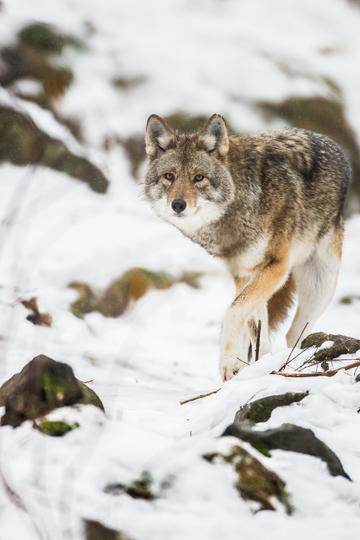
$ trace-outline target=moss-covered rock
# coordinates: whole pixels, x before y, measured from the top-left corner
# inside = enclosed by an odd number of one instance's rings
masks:
[[[124,273],[121,277],[114,281],[103,291],[98,292],[94,290],[87,284],[78,282],[70,283],[69,286],[77,290],[79,294],[79,298],[69,307],[72,313],[80,318],[84,318],[84,315],[93,311],[97,311],[107,317],[117,317],[123,314],[130,304],[144,296],[151,289],[165,290],[176,284],[182,282],[194,288],[198,288],[201,274],[188,272],[183,274],[180,278],[176,278],[165,272],[157,272],[138,267],[134,267]]]
[[[264,101],[257,104],[261,111],[269,117],[277,116],[289,124],[296,127],[306,129],[326,135],[336,141],[349,157],[351,164],[353,177],[353,181],[350,188],[351,192],[348,201],[348,211],[360,211],[360,151],[355,134],[346,117],[344,106],[341,100],[337,96],[333,97],[315,96],[311,97],[293,96],[288,98],[281,102],[268,102]]]
[[[235,486],[241,496],[245,500],[256,501],[260,506],[260,510],[275,510],[274,501],[274,497],[284,506],[286,513],[291,514],[293,510],[289,500],[289,496],[285,489],[285,484],[277,474],[267,468],[258,460],[242,447],[237,445],[232,447],[231,451],[227,454],[215,453],[204,454],[203,458],[212,463],[219,461],[223,461],[232,465],[238,477]]]
[[[18,38],[20,42],[35,49],[38,49],[47,53],[61,53],[65,45],[69,45],[78,48],[84,47],[83,43],[76,37],[62,33],[52,25],[38,22],[37,22],[24,26],[18,33]]]
[[[328,334],[321,332],[311,334],[304,339],[301,344],[301,348],[304,349],[311,347],[319,347],[326,342],[333,342],[331,345],[314,353],[314,355],[305,363],[311,365],[321,363],[328,361],[334,360],[343,354],[353,354],[360,350],[360,340],[352,337],[342,335]]]
[[[128,484],[118,483],[110,484],[105,487],[104,491],[109,494],[116,495],[120,494],[125,493],[131,497],[136,499],[141,498],[149,501],[155,499],[155,495],[151,490],[153,480],[150,474],[146,471],[144,471],[139,478],[135,480]]]
[[[278,449],[296,452],[318,457],[326,463],[329,471],[332,476],[340,476],[350,479],[346,472],[345,472],[339,459],[331,449],[327,445],[317,438],[311,430],[291,424],[284,424],[277,428],[262,431],[256,430],[242,422],[243,423],[234,423],[227,427],[222,436],[234,436],[244,441],[248,442],[256,449],[261,449],[264,454],[269,455],[271,450]]]
[[[49,136],[37,127],[31,118],[12,108],[0,105],[0,162],[7,161],[20,166],[31,164],[42,165],[67,174],[77,179],[85,182],[95,191],[99,193],[107,192],[108,181],[100,170],[84,158],[76,155],[69,151],[62,141]]]
[[[39,355],[25,365],[21,372],[13,376],[0,387],[0,406],[5,406],[5,413],[1,420],[1,425],[11,425],[15,428],[28,419],[35,419],[45,415],[56,408],[79,403],[95,405],[104,411],[102,403],[98,396],[82,382],[76,379],[70,366],[64,363],[56,361],[44,355]]]
[[[96,521],[90,520],[85,520],[84,524],[85,526],[85,539],[88,540],[131,540],[131,538],[125,534],[121,532],[109,528]]]
[[[264,398],[254,401],[241,407],[235,416],[234,423],[238,423],[246,421],[254,424],[260,422],[266,422],[270,417],[273,410],[278,407],[287,406],[295,402],[298,402],[308,396],[308,392],[302,393],[284,393],[286,394],[268,396]]]
[[[70,46],[79,50],[85,50],[85,44],[74,36],[62,32],[54,26],[43,23],[33,23],[26,26],[19,31],[16,42],[10,46],[5,46],[0,49],[1,64],[0,77],[0,84],[5,87],[12,86],[12,90],[18,97],[35,103],[41,107],[52,112],[57,121],[66,126],[79,141],[83,141],[83,136],[80,121],[75,118],[68,118],[56,110],[56,101],[64,95],[74,80],[74,75],[71,69],[65,65],[61,65],[61,56],[64,46]],[[19,90],[14,83],[24,78],[34,80],[40,83],[40,89],[36,92],[31,92]],[[56,64],[52,59],[56,56]]]

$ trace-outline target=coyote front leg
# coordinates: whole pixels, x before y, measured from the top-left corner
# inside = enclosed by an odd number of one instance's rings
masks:
[[[262,320],[262,326],[260,344],[260,356],[270,352],[266,307],[266,303],[274,293],[286,281],[288,274],[288,258],[287,254],[273,259],[246,284],[226,312],[222,338],[221,349],[220,370],[223,380],[228,380],[244,366],[247,360],[247,353],[250,341],[250,336],[247,327],[249,319]]]

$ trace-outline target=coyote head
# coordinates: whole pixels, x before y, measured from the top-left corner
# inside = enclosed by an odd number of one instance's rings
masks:
[[[180,134],[175,132],[164,119],[156,115],[151,115],[148,120],[146,130],[146,151],[150,160],[145,178],[145,195],[160,216],[175,225],[184,232],[191,233],[205,225],[218,220],[224,213],[227,207],[234,199],[234,185],[226,164],[229,143],[226,126],[223,118],[219,115],[213,115],[198,133],[188,134]]]

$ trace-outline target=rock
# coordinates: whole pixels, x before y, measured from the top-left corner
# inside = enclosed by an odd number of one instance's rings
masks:
[[[96,521],[90,520],[85,520],[84,525],[85,523],[85,536],[86,540],[131,540],[131,538],[123,533],[109,528]]]
[[[155,495],[151,492],[151,486],[153,481],[151,475],[145,470],[140,477],[129,484],[124,484],[120,483],[110,484],[104,488],[104,492],[109,494],[116,495],[123,493],[125,493],[133,498],[137,499],[139,498],[147,500],[151,500],[155,499]]]
[[[292,451],[318,457],[326,463],[329,471],[332,476],[342,476],[350,480],[350,478],[344,470],[340,461],[333,451],[324,443],[318,439],[310,429],[303,428],[292,424],[284,424],[277,428],[261,431],[252,429],[244,422],[239,423],[234,423],[227,427],[222,436],[234,436],[249,443],[265,455],[269,455],[270,450],[278,449]]]
[[[142,268],[134,267],[115,280],[102,292],[97,292],[87,284],[79,282],[70,283],[69,287],[73,288],[78,291],[79,297],[70,307],[71,312],[79,318],[83,318],[85,314],[95,311],[99,312],[106,317],[117,317],[122,315],[126,310],[132,301],[136,301],[142,297],[151,289],[165,290],[178,283],[185,283],[191,287],[195,288],[199,288],[199,283],[200,273],[192,272],[185,273],[179,278],[174,277],[167,273],[159,271],[158,272],[152,271]]]
[[[86,159],[75,155],[69,151],[62,141],[49,136],[37,127],[31,118],[12,108],[0,105],[0,161],[7,161],[17,165],[23,166],[31,164],[36,165],[42,165],[67,174],[77,179],[85,182],[95,191],[99,193],[105,193],[109,183],[101,171]]]
[[[290,405],[291,403],[298,402],[308,396],[308,392],[303,393],[287,393],[279,395],[273,395],[252,402],[241,407],[235,416],[234,423],[238,423],[248,421],[254,424],[260,422],[266,422],[270,417],[273,410],[278,407]]]
[[[285,484],[278,475],[264,466],[252,455],[240,446],[233,446],[229,454],[211,453],[203,455],[203,458],[212,463],[220,460],[232,465],[238,476],[235,486],[241,496],[245,500],[250,500],[258,502],[261,510],[275,510],[273,503],[273,498],[275,498],[284,506],[286,513],[291,514],[293,509],[289,501],[289,496],[285,489]]]
[[[70,45],[77,48],[82,48],[83,44],[77,38],[60,32],[52,25],[43,23],[35,22],[37,23],[32,23],[24,27],[19,31],[18,36],[19,42],[32,48],[40,50],[46,53],[61,53],[65,45]]]
[[[304,349],[311,347],[319,347],[324,343],[328,341],[334,342],[330,346],[315,352],[313,356],[309,359],[307,363],[311,364],[324,362],[338,358],[341,354],[353,354],[360,350],[360,340],[352,337],[341,335],[328,334],[321,332],[311,334],[304,339],[301,344],[301,348]]]
[[[44,355],[39,355],[25,365],[21,372],[15,375],[2,385],[0,389],[0,406],[5,406],[5,413],[1,420],[1,425],[11,425],[15,428],[28,419],[35,419],[48,413],[53,409],[69,405],[80,404],[91,404],[103,410],[103,405],[96,393],[89,388],[82,382],[75,378],[72,368],[68,365],[54,360]]]

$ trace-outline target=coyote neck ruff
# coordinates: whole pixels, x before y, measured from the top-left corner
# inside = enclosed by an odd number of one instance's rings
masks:
[[[148,121],[146,131],[146,150],[150,159],[145,179],[145,195],[159,216],[176,226],[187,236],[224,261],[235,280],[236,298],[226,312],[221,345],[220,371],[224,380],[229,379],[247,363],[250,348],[255,349],[257,323],[261,319],[260,356],[270,352],[269,332],[285,317],[296,292],[297,296],[297,311],[287,336],[288,347],[293,346],[304,326],[308,322],[305,336],[331,300],[335,289],[342,249],[344,201],[350,180],[350,169],[347,161],[339,147],[327,137],[304,130],[286,129],[245,137],[228,136],[225,122],[221,116],[214,114],[197,134],[177,134],[160,116],[152,115]]]

